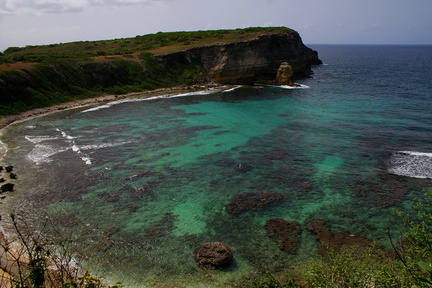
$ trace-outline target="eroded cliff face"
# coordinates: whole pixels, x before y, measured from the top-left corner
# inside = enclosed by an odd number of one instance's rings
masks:
[[[290,33],[266,35],[260,36],[252,40],[225,44],[220,44],[194,48],[174,53],[160,55],[156,56],[166,67],[175,68],[194,61],[199,61],[205,69],[206,73],[206,77],[208,81],[224,84],[254,84],[258,83],[269,84],[284,84],[288,85],[292,83],[292,79],[285,79],[286,83],[277,82],[277,74],[280,67],[285,62],[292,67],[292,76],[296,78],[301,77],[308,77],[311,73],[311,65],[317,65],[323,63],[319,60],[317,52],[305,46],[297,32],[290,32]]]
[[[305,46],[297,32],[291,31],[285,33],[277,34],[263,35],[251,40],[197,47],[178,52],[151,57],[149,54],[138,59],[110,59],[79,62],[62,62],[37,65],[27,68],[0,72],[0,115],[14,114],[31,109],[53,105],[78,99],[94,97],[103,94],[118,94],[174,86],[181,86],[213,82],[223,84],[240,84],[245,85],[262,84],[293,85],[293,78],[306,77],[311,74],[311,65],[320,64],[317,52]]]

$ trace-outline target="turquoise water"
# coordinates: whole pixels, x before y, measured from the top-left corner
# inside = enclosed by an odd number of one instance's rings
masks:
[[[80,108],[38,118],[8,127],[1,137],[9,150],[2,162],[13,164],[21,177],[11,205],[38,219],[47,214],[61,227],[63,233],[74,239],[79,256],[92,271],[113,281],[122,280],[129,287],[171,287],[176,284],[191,287],[227,287],[239,280],[263,271],[284,273],[315,255],[317,245],[312,234],[306,228],[314,219],[326,219],[335,233],[362,234],[384,245],[388,244],[387,230],[394,227],[388,208],[402,206],[402,201],[420,189],[432,186],[432,114],[426,107],[431,107],[432,86],[427,76],[432,66],[432,47],[376,46],[314,46],[325,64],[314,68],[314,77],[298,80],[309,88],[287,89],[280,87],[239,87],[233,90],[165,99],[121,103],[100,109]],[[279,250],[275,242],[267,237],[264,225],[269,218],[283,218],[288,221],[296,221],[303,227],[301,248],[296,256]],[[234,250],[235,264],[223,271],[204,271],[195,264],[192,251],[201,244],[221,240]],[[279,192],[285,197],[282,202],[267,209],[233,216],[226,212],[225,206],[236,194],[262,191]],[[239,163],[249,168],[243,171],[236,169]]]

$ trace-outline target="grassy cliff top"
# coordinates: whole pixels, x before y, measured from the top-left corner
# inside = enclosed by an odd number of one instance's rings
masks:
[[[280,33],[295,33],[294,30],[284,27],[255,27],[249,28],[230,30],[214,30],[187,32],[160,32],[153,34],[141,35],[131,38],[95,41],[85,41],[37,46],[15,47],[10,47],[6,49],[0,57],[0,64],[10,64],[20,62],[24,62],[35,63],[64,60],[75,61],[85,61],[115,56],[134,58],[138,54],[142,52],[149,52],[155,54],[169,53],[194,47],[248,40],[252,39],[260,35]]]

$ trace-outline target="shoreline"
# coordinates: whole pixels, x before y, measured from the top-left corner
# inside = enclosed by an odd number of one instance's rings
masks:
[[[92,98],[82,99],[46,107],[38,108],[26,111],[16,115],[8,115],[0,116],[0,131],[12,124],[22,122],[37,117],[46,115],[71,109],[94,105],[103,105],[112,102],[121,100],[137,98],[138,99],[143,99],[158,96],[167,95],[175,95],[183,93],[203,91],[212,88],[228,87],[229,86],[212,83],[208,83],[206,84],[185,86],[156,89],[117,95],[104,95]]]
[[[119,101],[130,99],[142,99],[164,97],[168,98],[185,93],[194,93],[211,89],[215,89],[215,93],[219,88],[222,92],[222,87],[229,89],[230,86],[211,83],[205,83],[207,84],[164,88],[135,92],[119,95],[104,95],[96,97],[68,102],[47,107],[38,108],[26,111],[16,115],[12,115],[0,116],[0,137],[4,129],[11,125],[42,116],[72,109],[89,106],[100,106]],[[3,218],[1,217],[7,215],[0,215],[0,260],[1,264],[0,282],[2,285],[9,284],[10,279],[14,278],[18,272],[15,260],[10,257],[19,251],[19,243],[14,239],[13,234]],[[9,197],[14,197],[1,192],[2,196],[0,199],[0,207],[8,209],[10,207],[8,201]],[[7,152],[7,145],[0,140],[0,166],[4,164],[3,159]],[[5,171],[0,171],[0,178],[4,177]],[[11,249],[6,251],[1,247],[8,247]]]

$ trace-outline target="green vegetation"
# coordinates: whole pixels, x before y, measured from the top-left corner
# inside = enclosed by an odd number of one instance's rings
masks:
[[[130,61],[122,59],[115,59],[107,61],[94,61],[80,62],[58,61],[47,64],[41,63],[27,69],[6,71],[0,73],[0,83],[2,79],[8,85],[0,85],[0,115],[7,115],[14,114],[40,107],[45,107],[76,100],[94,97],[105,94],[123,94],[168,87],[190,85],[205,82],[202,64],[197,62],[187,63],[179,69],[170,69],[163,67],[153,58],[149,52],[140,53],[139,61]]]
[[[96,57],[115,55],[120,56],[130,55],[145,52],[157,53],[158,50],[163,53],[181,50],[193,47],[251,39],[259,35],[277,33],[291,33],[293,30],[283,27],[253,27],[251,28],[228,30],[216,30],[185,32],[160,32],[153,34],[138,36],[131,38],[97,41],[86,41],[58,44],[54,44],[38,46],[14,47],[7,48],[0,57],[0,64],[6,63],[25,62],[46,62],[62,60],[75,61],[86,61]]]
[[[178,51],[193,47],[251,39],[260,35],[278,33],[295,33],[291,29],[280,27],[269,27],[267,28],[251,28],[231,30],[219,30],[209,31],[157,33],[133,38],[101,41],[54,44],[42,46],[8,47],[0,57],[0,111],[0,115],[10,115],[37,108],[50,106],[76,100],[90,98],[106,94],[122,94],[175,86],[185,86],[207,82],[204,67],[198,60],[194,60],[178,67],[165,67],[161,62],[156,60],[153,56],[158,54]],[[14,65],[26,65],[27,68],[13,69]]]
[[[402,263],[414,282],[420,287],[432,287],[432,191],[423,191],[424,193],[417,198],[414,198],[412,206],[413,210],[412,214],[404,212],[398,210],[394,210],[395,214],[401,219],[404,224],[402,228],[405,232],[404,237],[395,248],[398,258]]]
[[[330,250],[325,254],[301,267],[297,267],[299,281],[290,280],[283,283],[270,274],[265,279],[257,279],[242,287],[265,288],[314,287],[393,287],[432,287],[432,192],[424,190],[421,195],[413,200],[412,208],[414,213],[407,213],[394,209],[395,214],[399,217],[403,236],[397,245],[393,244],[393,251],[387,251],[374,246],[368,247],[344,247],[337,251]]]
[[[395,209],[395,213],[401,218],[401,227],[405,232],[399,245],[394,245],[394,251],[387,251],[374,246],[368,247],[345,247],[337,251],[329,251],[318,259],[312,260],[301,267],[296,267],[296,280],[289,278],[283,282],[268,272],[264,277],[252,279],[235,287],[254,288],[345,287],[432,287],[432,251],[431,247],[432,237],[432,192],[424,191],[424,197],[413,200],[413,215]],[[0,276],[0,285],[12,284],[12,287],[21,288],[54,287],[73,288],[95,288],[110,287],[103,284],[102,279],[82,271],[78,264],[74,264],[71,249],[73,240],[58,236],[54,238],[45,238],[49,233],[43,233],[49,226],[47,221],[42,228],[30,228],[21,220],[12,215],[12,223],[19,240],[22,244],[22,249],[12,251],[10,243],[4,243],[0,245],[3,253],[3,260],[5,253],[13,261],[0,261],[0,271],[7,272],[15,277]],[[120,283],[110,288],[122,287]],[[7,266],[3,263],[12,263]]]
[[[62,237],[59,233],[55,233],[56,236],[49,237],[45,235],[46,230],[54,227],[48,218],[39,230],[26,223],[22,218],[11,214],[10,219],[13,231],[17,238],[12,240],[1,238],[0,243],[0,287],[27,288],[40,288],[49,287],[72,288],[118,288],[122,287],[121,283],[111,286],[105,285],[101,278],[92,276],[88,271],[83,271],[79,264],[75,263],[71,252],[73,243],[69,239]]]

